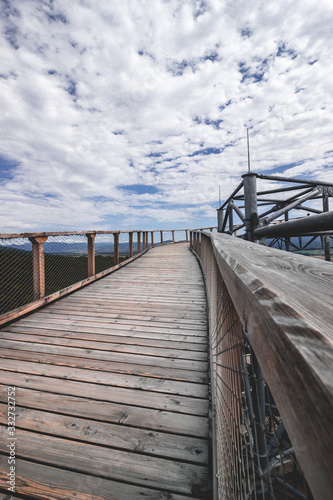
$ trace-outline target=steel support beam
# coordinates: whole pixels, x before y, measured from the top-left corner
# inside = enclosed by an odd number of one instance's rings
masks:
[[[291,237],[305,234],[306,233],[314,233],[324,231],[329,231],[333,230],[333,211],[324,213],[282,223],[262,227],[254,229],[254,235],[257,240],[263,237]]]
[[[320,187],[316,187],[308,193],[303,196],[302,196],[279,210],[278,210],[271,215],[267,217],[263,220],[263,224],[267,225],[274,220],[289,211],[295,208],[299,205],[305,201],[322,192],[322,188]]]
[[[257,174],[249,173],[242,176],[244,184],[244,195],[245,215],[245,219],[246,237],[248,241],[254,241],[254,236],[253,232],[254,228],[257,223],[258,216],[257,209],[257,191],[256,182]]]

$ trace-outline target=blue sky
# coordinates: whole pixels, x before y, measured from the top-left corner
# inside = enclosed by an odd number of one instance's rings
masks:
[[[333,180],[332,126],[333,122],[333,4],[331,0],[232,0],[124,0],[117,2],[106,0],[0,0],[0,183],[1,197],[0,232],[50,231],[54,230],[191,228],[215,225],[220,185],[222,201],[234,189],[247,169],[246,128],[250,130],[252,171]]]

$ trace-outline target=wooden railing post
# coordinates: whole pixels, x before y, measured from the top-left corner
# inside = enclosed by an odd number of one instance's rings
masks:
[[[147,246],[147,233],[145,230],[143,233],[143,250],[146,250]]]
[[[188,236],[188,230],[185,231],[186,235],[186,242],[188,242],[189,241]]]
[[[44,244],[47,239],[47,235],[46,237],[32,237],[28,239],[32,242],[33,271],[33,290],[34,300],[37,300],[45,296],[45,271],[44,248]]]
[[[119,233],[113,233],[114,239],[114,265],[118,265],[119,263]]]
[[[88,240],[88,277],[94,276],[95,274],[95,240],[96,234],[91,233],[87,233],[86,235]]]
[[[154,247],[154,233],[155,232],[151,231],[151,246]]]
[[[160,231],[161,239],[161,245],[163,245],[163,230]]]
[[[172,240],[174,244],[175,242],[175,232],[176,231],[172,230]]]
[[[194,232],[190,231],[190,248],[194,249],[193,248],[193,233]]]
[[[132,258],[133,256],[133,232],[129,232],[129,258]]]
[[[139,231],[137,231],[137,253],[139,254],[141,251],[141,232]]]

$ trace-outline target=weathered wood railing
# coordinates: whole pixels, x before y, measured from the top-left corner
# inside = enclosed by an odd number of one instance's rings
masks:
[[[210,306],[210,330],[214,444],[213,449],[216,482],[214,499],[291,498],[326,500],[333,498],[333,477],[332,473],[333,449],[332,346],[333,266],[327,262],[266,247],[223,234],[190,232],[190,245],[201,261],[205,276]]]
[[[126,264],[144,253],[152,246],[166,243],[164,239],[166,233],[172,244],[176,242],[175,232],[181,235],[187,242],[189,238],[189,229],[164,229],[148,231],[143,230],[123,231],[88,231],[58,232],[18,233],[0,234],[0,257],[1,271],[0,300],[2,307],[0,317],[0,325],[13,320],[98,279]],[[103,269],[96,270],[96,261],[95,242],[107,237],[109,245],[107,252],[110,260],[104,259],[106,263],[100,265]],[[60,282],[56,279],[57,269],[66,264],[67,268],[61,271],[71,276],[67,279]],[[120,238],[126,234],[126,258],[120,259]],[[46,287],[46,274],[52,274],[53,284]],[[61,252],[57,251],[58,247],[48,252],[47,248],[53,245],[62,245]],[[23,297],[13,302],[7,298],[19,294]],[[67,254],[67,262],[54,259]],[[11,281],[10,273],[15,273],[15,282]],[[68,253],[67,247],[71,244],[75,248]],[[136,242],[136,256],[133,249]],[[154,243],[154,233],[158,234]],[[76,272],[72,271],[75,263]],[[112,255],[112,263],[109,256]],[[47,256],[48,262],[44,262]],[[50,256],[52,253],[53,261]]]

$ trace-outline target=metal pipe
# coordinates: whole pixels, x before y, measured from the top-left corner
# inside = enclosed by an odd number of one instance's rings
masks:
[[[299,199],[300,195],[302,197],[304,195],[313,191],[313,187],[312,186],[307,189],[306,189],[300,193],[297,194],[293,196],[286,199],[285,202],[285,203],[289,203],[297,199]]]
[[[223,220],[221,232],[223,232],[221,233],[225,232],[227,221],[229,216],[229,212],[227,208],[225,211],[225,214]]]
[[[302,210],[313,213],[318,214],[324,213],[323,212],[323,211],[316,209],[304,206],[298,206],[297,209]]]
[[[287,182],[301,183],[306,185],[315,186],[326,186],[333,187],[333,184],[331,183],[324,182],[320,181],[314,181],[302,179],[294,178],[289,178],[282,176],[267,175],[261,174],[256,174],[258,178],[262,179]]]
[[[284,481],[284,480],[277,476],[275,476],[275,479],[277,483],[286,488],[286,490],[290,492],[295,498],[295,495],[298,499],[303,500],[308,500],[308,497],[307,497],[290,485]]]
[[[243,213],[236,204],[232,201],[229,204],[230,207],[235,211],[238,216],[242,221],[243,222],[245,222],[245,215]]]
[[[254,241],[254,237],[253,232],[255,225],[257,222],[257,193],[256,182],[257,174],[250,173],[242,176],[244,184],[244,193],[245,215],[245,222],[247,241]]]
[[[217,212],[218,231],[219,232],[221,233],[222,231],[223,222],[224,214],[224,210],[222,209],[218,209]]]
[[[302,235],[309,233],[315,233],[323,231],[333,231],[333,211],[307,217],[278,224],[261,227],[254,230],[254,236],[257,240],[263,237],[290,237]]]
[[[293,187],[288,187],[275,189],[269,190],[261,191],[256,194],[259,196],[269,194],[271,194],[283,192],[298,190],[300,190],[304,189],[304,186],[291,186]]]
[[[230,202],[228,206],[229,220],[229,233],[232,234],[233,230],[233,212]]]
[[[304,195],[288,205],[277,211],[275,213],[268,217],[263,220],[263,223],[267,225],[274,220],[294,208],[301,204],[302,202],[307,200],[309,199],[314,195],[316,195],[322,192],[322,188],[318,187],[314,188],[316,189],[311,190],[311,192]]]
[[[229,201],[233,199],[234,197],[239,191],[243,186],[243,180],[232,193],[228,198],[222,205],[220,208],[221,209],[223,209],[229,202]],[[251,175],[255,175],[257,174],[253,174]]]
[[[325,235],[324,239],[325,259],[326,261],[331,262],[331,251],[330,236]],[[323,193],[323,210],[325,213],[329,212],[329,208],[328,191],[326,188]]]

